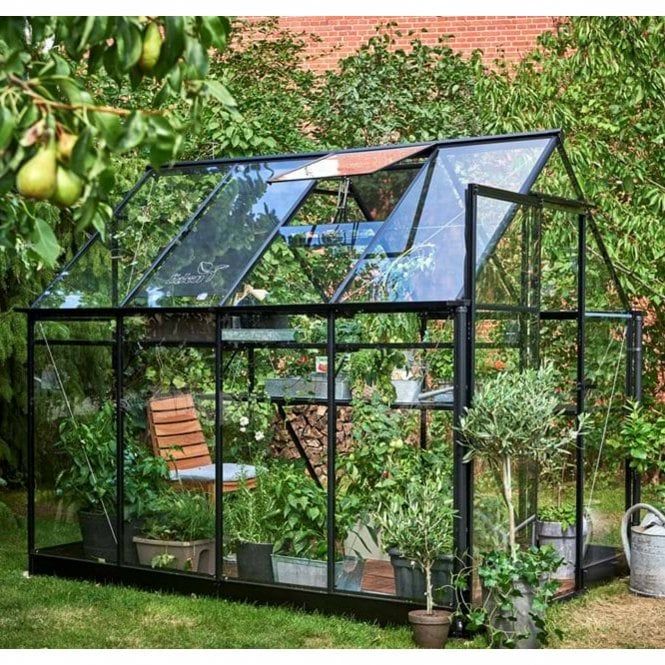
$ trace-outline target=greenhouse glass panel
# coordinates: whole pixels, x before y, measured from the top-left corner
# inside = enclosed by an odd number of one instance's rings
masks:
[[[277,172],[299,166],[304,160],[237,164],[232,169],[225,184],[219,190],[197,220],[183,233],[163,260],[147,278],[135,296],[129,300],[130,304],[153,307],[186,305],[203,306],[218,304],[225,300],[267,246],[281,224],[289,218],[313,183],[306,181],[275,183],[268,182]]]
[[[427,168],[423,169],[356,266],[354,278],[342,294],[342,300],[365,301],[423,301],[452,300],[460,297],[463,289],[465,249],[464,233],[465,215],[465,188],[471,182],[523,193],[529,190],[541,164],[554,146],[552,139],[537,139],[441,148]],[[480,267],[512,217],[514,206],[508,202],[484,198],[478,201],[476,266]]]
[[[229,168],[226,164],[202,167],[186,167],[158,172],[152,172],[117,211],[107,237],[96,236],[78,258],[63,270],[39,302],[41,307],[75,308],[113,306],[115,297],[119,303],[128,294],[151,263],[220,182]],[[112,292],[114,279],[117,285],[117,293]]]

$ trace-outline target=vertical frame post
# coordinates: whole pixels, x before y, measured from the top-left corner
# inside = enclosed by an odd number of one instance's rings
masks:
[[[453,457],[454,461],[453,500],[457,516],[454,533],[456,554],[455,563],[456,572],[467,571],[467,588],[463,593],[462,601],[466,606],[470,606],[472,592],[473,522],[473,462],[464,463],[466,448],[463,438],[457,430],[465,408],[471,405],[474,387],[475,347],[476,268],[477,220],[477,186],[469,183],[465,192],[465,247],[464,298],[468,304],[455,309],[454,330],[454,398],[453,420],[455,429]],[[459,621],[457,627],[460,631],[463,627]]]
[[[419,416],[420,421],[419,436],[419,444],[421,449],[426,449],[428,444],[428,415],[426,409],[421,409]],[[426,337],[428,317],[426,312],[420,316],[419,337],[420,342],[424,342]],[[423,376],[423,381],[425,381],[427,377]]]
[[[643,317],[642,313],[635,313],[634,320],[634,341],[633,352],[634,356],[633,365],[633,398],[637,403],[642,401],[643,350],[642,344],[643,336]],[[641,503],[641,481],[640,476],[637,471],[633,470],[632,479],[632,504]],[[640,519],[637,513],[634,515],[635,523]]]
[[[327,514],[327,592],[333,592],[335,584],[335,542],[336,472],[335,456],[336,452],[336,425],[337,421],[335,383],[336,344],[335,339],[335,312],[331,311],[328,315],[327,322],[327,405],[328,411],[327,428]]]
[[[585,324],[586,314],[585,284],[586,270],[586,214],[578,214],[578,262],[577,285],[577,334],[576,415],[578,422],[585,410],[585,346],[586,328]],[[576,533],[575,590],[581,590],[584,585],[584,537],[583,532],[585,475],[584,471],[585,449],[584,433],[578,433],[576,441]]]
[[[118,231],[118,216],[117,214],[113,216],[111,223],[110,235],[111,253],[111,276],[112,282],[111,286],[112,306],[117,308],[119,297],[119,271],[118,266],[120,258],[119,254]]]
[[[215,470],[215,549],[214,553],[215,559],[215,576],[218,581],[223,578],[223,494],[222,490],[223,484],[223,453],[222,448],[223,442],[221,434],[223,423],[223,374],[222,351],[222,318],[219,312],[215,312],[215,452],[214,456]]]
[[[464,440],[458,429],[465,409],[469,404],[467,355],[468,341],[468,310],[466,306],[460,306],[455,310],[454,327],[454,388],[453,423],[454,427],[453,444],[454,469],[453,474],[453,503],[457,516],[454,522],[454,540],[456,553],[455,562],[455,572],[469,571],[472,563],[472,517],[473,499],[472,476],[472,462],[463,462],[466,449]],[[466,606],[470,606],[471,596],[471,576],[469,572],[467,588],[463,593],[463,601]],[[458,624],[457,629],[461,630],[462,626]]]
[[[34,337],[34,315],[29,311],[27,319],[27,445],[28,486],[27,497],[27,540],[29,560],[29,572],[32,573],[32,557],[35,547],[35,487],[36,483],[35,464],[35,388],[34,383],[35,363],[34,352],[35,348]]]
[[[120,313],[116,318],[115,343],[114,347],[115,355],[114,361],[115,369],[116,436],[116,524],[117,548],[117,565],[121,567],[124,563],[124,440],[124,407],[123,390],[124,368],[123,348],[124,342],[124,316]]]
[[[477,235],[477,203],[478,193],[476,184],[468,184],[465,195],[465,250],[464,298],[468,303],[468,310],[466,319],[467,331],[467,337],[465,349],[466,361],[468,399],[472,400],[475,382],[475,330],[476,308],[476,257]]]
[[[627,355],[626,353],[626,360],[625,393],[628,398],[634,401],[635,395],[634,375],[635,371],[635,314],[631,313],[631,317],[627,319],[625,328]],[[624,482],[625,494],[624,509],[626,510],[632,505],[633,497],[633,470],[630,465],[630,461],[627,457],[624,463]]]

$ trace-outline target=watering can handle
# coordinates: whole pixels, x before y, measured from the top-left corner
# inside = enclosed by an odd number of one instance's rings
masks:
[[[628,538],[628,530],[630,517],[636,512],[643,509],[652,513],[665,525],[665,515],[651,505],[643,503],[638,503],[629,508],[623,516],[621,527],[621,533],[622,543],[628,566],[630,567],[631,560],[630,553],[630,546]]]

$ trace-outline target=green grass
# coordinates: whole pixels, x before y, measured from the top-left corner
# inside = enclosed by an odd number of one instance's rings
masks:
[[[177,648],[182,647],[215,648],[408,648],[413,646],[408,628],[382,628],[372,624],[272,607],[261,607],[215,599],[147,592],[130,588],[67,580],[50,577],[23,577],[26,564],[24,531],[16,530],[12,535],[3,536],[0,550],[0,648],[118,648]]]

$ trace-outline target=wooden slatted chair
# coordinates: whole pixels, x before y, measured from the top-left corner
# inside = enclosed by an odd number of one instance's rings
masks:
[[[169,466],[171,480],[204,490],[213,498],[215,493],[215,468],[194,404],[192,394],[182,394],[176,396],[152,398],[149,402],[147,410],[150,436],[154,453],[164,458]],[[222,471],[222,492],[229,492],[238,489],[242,482],[246,487],[254,487],[256,483],[256,467],[242,464],[224,463]]]

